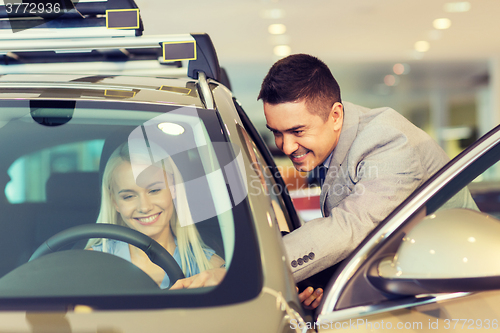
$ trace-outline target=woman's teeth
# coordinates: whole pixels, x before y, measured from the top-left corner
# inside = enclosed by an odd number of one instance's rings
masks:
[[[146,218],[138,218],[139,221],[145,223],[149,223],[155,220],[159,214],[159,213]]]

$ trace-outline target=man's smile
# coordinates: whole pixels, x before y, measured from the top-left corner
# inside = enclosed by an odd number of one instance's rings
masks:
[[[306,151],[305,153],[299,154],[295,154],[289,155],[289,156],[293,163],[294,162],[302,162],[307,156],[310,151]]]

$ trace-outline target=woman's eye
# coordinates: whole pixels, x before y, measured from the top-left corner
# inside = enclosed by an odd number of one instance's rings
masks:
[[[151,192],[149,193],[156,193],[162,190],[160,189],[153,189],[149,191]]]
[[[131,199],[133,196],[131,195],[126,195],[128,196],[123,196],[122,199],[125,200]]]

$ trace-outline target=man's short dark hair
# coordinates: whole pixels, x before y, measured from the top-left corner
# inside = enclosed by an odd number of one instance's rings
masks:
[[[258,99],[262,99],[264,103],[273,104],[277,104],[305,100],[308,110],[312,113],[320,116],[326,121],[332,106],[336,102],[341,102],[340,87],[326,64],[317,58],[306,54],[294,54],[277,61],[271,68],[263,81]]]

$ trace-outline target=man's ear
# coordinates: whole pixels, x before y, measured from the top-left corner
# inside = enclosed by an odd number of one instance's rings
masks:
[[[342,103],[338,102],[335,102],[330,111],[330,115],[329,116],[333,122],[334,130],[337,131],[341,130],[343,122],[343,107]]]

